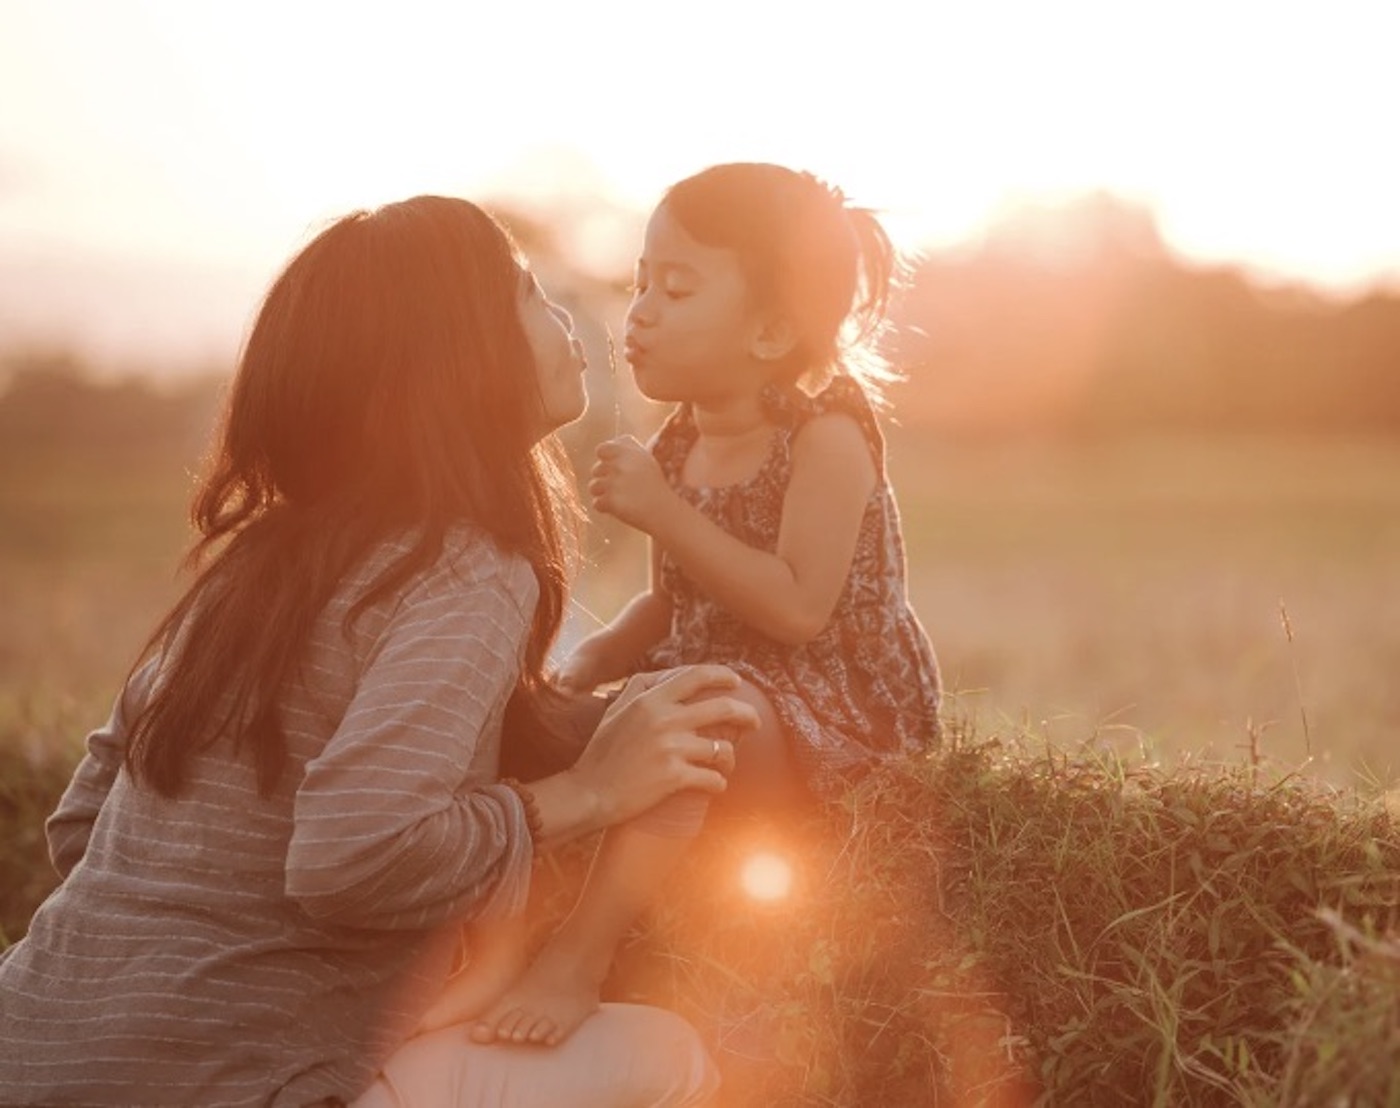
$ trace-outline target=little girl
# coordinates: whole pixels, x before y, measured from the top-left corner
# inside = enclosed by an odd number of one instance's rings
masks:
[[[882,323],[894,271],[894,250],[876,218],[809,174],[765,163],[714,166],[671,187],[649,220],[626,326],[626,355],[644,396],[677,405],[649,446],[625,436],[600,445],[588,490],[595,506],[651,536],[651,583],[610,624],[582,641],[556,674],[560,685],[582,693],[637,672],[699,662],[724,662],[743,678],[742,697],[757,710],[761,726],[741,739],[725,802],[761,803],[832,793],[847,776],[886,757],[920,751],[938,740],[940,682],[933,650],[906,596],[905,559],[898,513],[885,473],[883,441],[869,396],[888,375],[867,349]],[[478,1040],[558,1042],[592,1010],[615,945],[700,826],[706,798],[688,791],[606,836],[578,906],[523,976],[476,1024]]]

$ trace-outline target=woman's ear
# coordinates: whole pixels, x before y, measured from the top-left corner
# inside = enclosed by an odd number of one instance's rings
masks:
[[[791,354],[797,343],[797,338],[795,330],[786,316],[775,316],[760,325],[750,342],[750,353],[761,361],[779,361]]]

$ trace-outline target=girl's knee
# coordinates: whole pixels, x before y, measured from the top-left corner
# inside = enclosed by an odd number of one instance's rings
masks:
[[[784,726],[769,696],[747,678],[741,678],[740,685],[732,690],[702,694],[701,699],[713,696],[730,696],[749,704],[758,715],[759,724],[755,729],[739,731],[724,728],[724,733],[715,733],[713,737],[734,742],[736,766],[730,776],[727,790],[713,798],[713,805],[729,814],[758,809],[801,809],[810,800]]]
[[[800,803],[804,793],[789,737],[769,697],[754,684],[744,679],[735,694],[755,709],[759,718],[758,728],[735,735],[735,768],[730,778],[729,789],[719,799],[720,806],[730,810],[754,807],[786,806]]]
[[[780,744],[785,744],[781,722],[768,696],[749,680],[741,678],[739,686],[733,690],[707,691],[697,696],[695,700],[703,700],[715,697],[726,697],[738,700],[753,708],[758,718],[758,726],[753,729],[742,729],[724,725],[707,729],[703,733],[750,746]]]

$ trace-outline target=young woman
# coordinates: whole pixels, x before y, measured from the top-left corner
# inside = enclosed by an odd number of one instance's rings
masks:
[[[447,979],[463,922],[508,917],[524,905],[534,852],[637,815],[678,790],[722,791],[734,748],[701,731],[756,723],[725,667],[696,667],[632,681],[571,768],[527,784],[497,779],[501,746],[547,728],[554,704],[542,667],[564,610],[573,497],[553,430],[584,412],[583,356],[567,315],[547,299],[507,235],[484,211],[463,200],[423,197],[339,219],[299,253],[272,286],[252,328],[228,399],[220,445],[195,501],[197,578],[157,630],[46,827],[63,883],[35,915],[27,937],[0,955],[0,1102],[33,1104],[397,1105],[670,1105],[701,1103],[717,1079],[692,1029],[662,1010],[606,1005],[559,1051],[473,1045],[460,1027],[410,1038]]]

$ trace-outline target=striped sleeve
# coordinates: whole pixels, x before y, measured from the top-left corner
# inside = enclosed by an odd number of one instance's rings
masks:
[[[66,878],[86,852],[93,826],[122,764],[129,722],[141,711],[160,658],[153,656],[137,669],[121,693],[108,720],[86,737],[86,750],[55,810],[46,822],[45,828],[51,861],[61,877]]]
[[[533,852],[523,807],[511,789],[498,785],[470,788],[463,784],[483,729],[499,725],[504,704],[516,682],[535,597],[535,580],[525,564],[500,562],[465,581],[443,570],[412,591],[385,627],[343,719],[322,753],[308,764],[297,797],[286,871],[286,893],[314,918],[379,929],[417,929],[480,913],[482,902],[493,915],[524,907]]]

